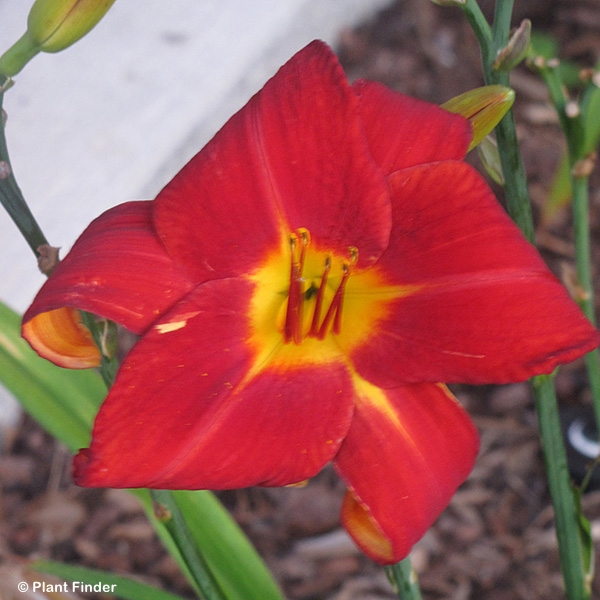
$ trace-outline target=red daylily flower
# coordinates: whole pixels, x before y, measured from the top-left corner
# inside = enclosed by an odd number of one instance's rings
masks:
[[[91,224],[44,286],[24,317],[23,334],[40,353],[63,367],[87,367],[97,359],[86,330],[73,321],[74,309],[89,311],[118,322],[142,337],[126,358],[96,420],[90,446],[75,458],[75,482],[85,486],[221,489],[255,485],[280,486],[307,480],[331,460],[349,487],[341,516],[349,532],[368,555],[383,564],[400,561],[438,516],[472,468],[478,449],[478,435],[468,416],[442,382],[505,383],[548,372],[597,346],[600,337],[507,216],[479,175],[462,160],[471,141],[471,125],[462,117],[363,80],[350,86],[333,53],[323,44],[315,41],[293,57],[152,202],[131,202],[111,209]]]

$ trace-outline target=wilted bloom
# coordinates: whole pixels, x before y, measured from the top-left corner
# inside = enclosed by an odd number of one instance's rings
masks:
[[[598,336],[535,251],[507,217],[480,176],[462,160],[471,141],[471,125],[462,117],[364,80],[349,86],[335,57],[323,43],[313,42],[290,60],[152,202],[131,202],[113,208],[93,222],[49,279],[24,317],[24,335],[39,353],[66,367],[87,366],[95,360],[86,332],[72,318],[76,308],[117,321],[142,337],[126,358],[96,420],[89,449],[81,450],[75,461],[75,482],[85,486],[225,489],[255,485],[280,486],[305,481],[331,460],[348,485],[342,516],[346,528],[367,554],[384,564],[401,560],[437,517],[473,467],[479,437],[467,415],[442,382],[497,383],[522,380],[580,356],[598,343]]]

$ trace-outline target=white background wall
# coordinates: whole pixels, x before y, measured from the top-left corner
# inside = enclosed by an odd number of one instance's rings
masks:
[[[101,22],[87,37],[62,53],[38,55],[15,79],[15,86],[5,94],[4,107],[8,115],[7,140],[15,177],[50,244],[61,247],[63,256],[87,224],[107,208],[131,199],[152,198],[192,155],[196,153],[236,109],[240,108],[289,57],[314,38],[321,38],[334,46],[341,29],[355,24],[391,2],[388,0],[174,0],[118,0]],[[43,282],[33,255],[10,219],[0,206],[0,300],[19,311],[24,311]],[[0,0],[0,53],[9,47],[25,30],[27,14],[33,0]],[[0,387],[0,435],[3,421],[13,420],[16,415]]]
[[[15,77],[15,86],[6,93],[4,106],[8,114],[7,135],[13,169],[22,190],[50,243],[63,248],[63,255],[86,225],[105,209],[130,199],[151,198],[174,174],[286,59],[315,37],[335,45],[338,32],[390,2],[383,0],[176,0],[118,0],[91,35],[59,54],[40,54]],[[0,300],[23,312],[43,281],[32,254],[8,217],[0,211]],[[29,0],[1,0],[0,5],[0,48],[1,52],[24,33]]]

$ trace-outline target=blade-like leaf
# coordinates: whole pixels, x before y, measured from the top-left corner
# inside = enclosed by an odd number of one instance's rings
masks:
[[[262,560],[248,539],[215,496],[209,491],[174,491],[173,495],[196,543],[200,549],[213,574],[229,600],[283,600],[282,594]],[[173,540],[162,522],[155,517],[152,499],[148,490],[132,490],[142,503],[159,536],[190,579],[186,566]]]
[[[76,592],[87,591],[82,584],[94,586],[98,584],[106,586],[92,591],[109,592],[113,596],[127,600],[183,600],[180,596],[161,590],[153,586],[136,581],[129,578],[98,570],[78,566],[74,566],[56,562],[43,560],[37,560],[30,565],[30,570],[57,576],[67,581],[79,583],[78,587],[72,586],[71,591]]]

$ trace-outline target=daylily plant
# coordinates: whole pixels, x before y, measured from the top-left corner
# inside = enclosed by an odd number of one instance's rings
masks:
[[[474,466],[479,438],[470,418],[442,382],[505,383],[548,372],[597,346],[600,339],[563,287],[505,213],[482,178],[463,159],[472,139],[472,125],[463,117],[364,80],[349,85],[335,56],[325,44],[315,41],[294,56],[179,173],[153,201],[128,202],[106,212],[90,225],[43,287],[24,317],[23,334],[41,355],[64,367],[81,368],[97,365],[101,356],[77,316],[80,309],[115,321],[141,337],[125,359],[96,420],[90,445],[75,458],[74,479],[83,486],[213,489],[297,484],[313,476],[330,460],[349,487],[342,508],[342,521],[359,546],[376,561],[390,564],[403,558],[439,515]]]

